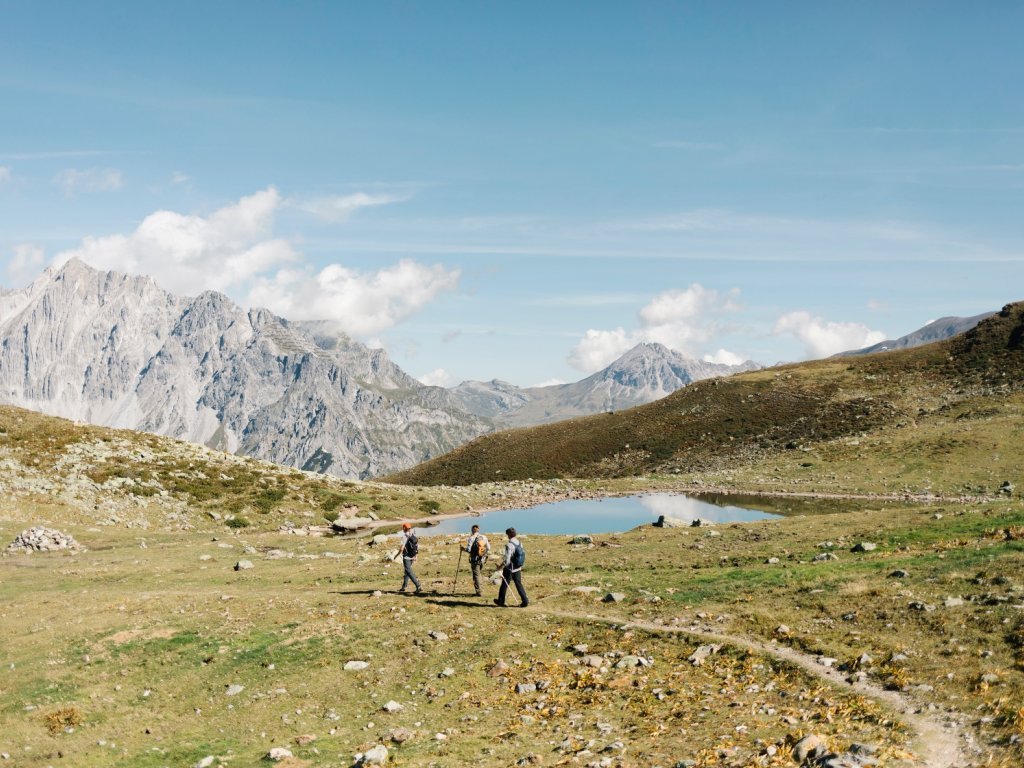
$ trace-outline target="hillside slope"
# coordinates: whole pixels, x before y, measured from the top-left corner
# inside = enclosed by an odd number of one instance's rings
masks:
[[[681,474],[714,471],[772,461],[772,457],[844,440],[851,441],[886,430],[906,430],[912,436],[918,426],[940,425],[929,440],[974,421],[991,426],[996,421],[997,456],[970,457],[964,452],[976,445],[962,440],[946,448],[956,471],[968,469],[957,464],[958,457],[995,466],[1024,458],[1024,438],[1013,420],[1024,380],[1024,304],[1012,304],[959,337],[912,349],[848,358],[836,358],[774,368],[694,384],[659,401],[622,412],[587,417],[536,428],[512,430],[480,438],[444,456],[387,478],[400,483],[465,485],[495,479],[573,477],[616,477],[664,473]],[[862,460],[851,454],[850,464]]]

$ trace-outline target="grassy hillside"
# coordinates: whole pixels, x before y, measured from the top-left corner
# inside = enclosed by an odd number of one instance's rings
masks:
[[[693,384],[657,402],[625,411],[485,436],[429,462],[385,479],[392,482],[425,485],[466,485],[499,479],[574,477],[607,478],[647,475],[683,475],[754,468],[756,476],[779,474],[773,467],[788,464],[806,452],[828,453],[831,473],[851,481],[834,483],[836,489],[893,490],[905,485],[914,493],[942,487],[943,492],[990,488],[989,481],[1003,474],[1015,474],[1024,450],[1024,437],[1019,426],[1024,378],[1024,304],[1011,304],[961,337],[917,348],[856,358],[837,358],[779,367]],[[891,441],[884,468],[869,468],[862,451],[844,449],[880,439]],[[922,460],[932,467],[937,460],[951,471],[943,477],[927,478],[918,470]],[[799,470],[777,478],[785,484],[800,480]]]
[[[530,554],[526,580],[532,607],[501,610],[472,594],[464,561],[457,594],[450,594],[459,558],[452,539],[423,539],[418,569],[429,597],[394,595],[402,570],[366,541],[298,537],[247,531],[220,537],[192,531],[137,531],[120,527],[64,526],[88,551],[0,557],[0,750],[16,767],[192,766],[212,755],[212,766],[258,766],[271,748],[286,747],[295,755],[285,766],[353,765],[355,754],[384,743],[395,766],[611,765],[617,768],[794,766],[791,749],[802,736],[819,733],[835,751],[871,744],[882,766],[1017,766],[1024,757],[1024,620],[1019,609],[1024,593],[1024,510],[1004,502],[968,507],[958,505],[873,509],[699,529],[643,529],[595,538],[594,546],[573,545],[568,537],[523,537]],[[688,660],[699,647],[713,642],[721,647],[699,667]],[[0,520],[0,541],[10,541],[21,526]],[[876,543],[874,552],[850,551],[861,540]],[[233,570],[240,557],[255,563],[251,570]],[[352,660],[368,662],[364,670],[345,669]],[[601,602],[608,592],[620,593],[619,602]],[[836,560],[813,562],[828,551]],[[402,709],[384,712],[388,700]]]
[[[282,526],[324,526],[338,518],[376,516],[383,520],[414,518],[527,501],[536,494],[546,495],[550,489],[524,486],[503,489],[499,500],[491,487],[453,492],[386,485],[382,483],[349,481],[211,450],[202,446],[144,433],[85,425],[12,407],[0,406],[0,492],[7,503],[0,508],[0,520],[92,524],[138,529],[191,530],[276,530]]]

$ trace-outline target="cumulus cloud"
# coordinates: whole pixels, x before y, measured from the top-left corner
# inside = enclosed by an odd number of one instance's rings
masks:
[[[705,288],[697,282],[687,288],[668,290],[657,295],[638,312],[638,328],[628,330],[621,327],[611,330],[589,329],[568,357],[569,364],[582,372],[591,373],[605,367],[640,342],[657,342],[685,354],[695,355],[698,347],[713,337],[719,331],[718,318],[724,313],[739,309],[736,290],[723,294],[715,290]]]
[[[186,183],[190,181],[190,177],[184,173],[179,171],[177,171],[172,174],[171,179],[172,184],[178,185]]]
[[[357,337],[366,337],[391,327],[419,311],[443,292],[455,290],[461,274],[458,269],[450,270],[441,265],[426,266],[406,259],[393,266],[374,272],[360,272],[334,263],[317,272],[309,268],[280,270],[271,277],[261,277],[256,280],[249,295],[249,303],[255,306],[265,306],[277,313],[294,320],[326,319],[335,321],[340,328]]]
[[[79,192],[92,192],[111,191],[121,188],[124,182],[122,173],[118,170],[109,168],[105,169],[90,168],[82,170],[71,168],[60,172],[54,178],[54,183],[63,190],[66,195],[73,196]]]
[[[79,247],[59,253],[52,260],[57,266],[75,257],[96,268],[151,276],[161,287],[180,295],[196,295],[207,289],[224,292],[247,306],[265,307],[286,318],[297,320],[328,320],[353,337],[381,346],[375,335],[409,318],[444,292],[456,289],[461,274],[442,265],[427,266],[408,259],[375,271],[360,271],[335,263],[316,269],[285,239],[274,236],[275,215],[287,203],[277,189],[269,187],[204,216],[161,210],[147,216],[132,233],[86,238]],[[25,250],[12,261],[7,271],[38,273],[42,263],[41,252]]]
[[[417,377],[420,382],[427,386],[449,387],[452,383],[452,377],[442,367],[435,370]]]
[[[2,183],[10,180],[11,176],[11,171],[9,167],[5,166],[0,166],[0,183]]]
[[[170,211],[158,211],[146,217],[132,234],[85,239],[80,247],[58,254],[54,261],[59,264],[76,257],[96,268],[151,276],[163,287],[175,293],[193,295],[208,289],[229,292],[268,270],[299,259],[289,242],[271,237],[274,215],[282,199],[276,189],[270,187],[214,212],[210,216],[185,215]]]
[[[779,317],[773,330],[776,335],[789,334],[800,340],[804,345],[808,356],[815,358],[825,357],[847,350],[863,348],[885,340],[886,336],[883,332],[875,331],[860,323],[827,321],[806,311],[793,311]]]
[[[6,271],[10,285],[19,286],[26,285],[36,278],[42,270],[45,264],[45,253],[42,248],[34,244],[24,243],[15,246],[13,255],[7,264]]]
[[[356,211],[362,208],[389,204],[404,201],[407,197],[391,194],[369,194],[361,192],[347,195],[325,197],[302,202],[297,204],[299,208],[306,211],[323,220],[338,223],[347,221]]]
[[[702,358],[704,362],[729,365],[739,365],[746,360],[741,356],[722,348],[720,348],[715,354],[705,354]]]

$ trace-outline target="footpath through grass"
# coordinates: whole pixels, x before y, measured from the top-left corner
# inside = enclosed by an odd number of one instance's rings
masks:
[[[787,750],[802,733],[823,733],[837,750],[856,742],[876,744],[883,765],[901,764],[915,749],[899,717],[873,701],[841,691],[773,658],[727,646],[700,667],[687,661],[699,639],[622,629],[584,618],[612,616],[752,637],[824,656],[912,697],[922,708],[954,709],[980,743],[977,764],[1018,765],[1024,728],[1024,509],[1009,502],[858,511],[707,528],[653,529],[596,537],[593,545],[570,545],[568,537],[528,537],[530,610],[499,609],[472,595],[464,560],[458,594],[449,597],[459,555],[452,538],[423,538],[419,572],[432,597],[395,596],[402,572],[367,542],[264,534],[162,533],[93,528],[68,529],[89,551],[78,555],[38,554],[0,558],[0,750],[20,766],[189,766],[212,754],[216,765],[255,765],[276,745],[291,749],[295,765],[351,765],[354,754],[384,742],[395,765],[438,765],[586,764],[608,758],[617,766],[672,766],[685,759],[697,766],[793,765]],[[9,541],[21,528],[8,522],[0,527],[0,541]],[[608,591],[624,595],[618,603],[600,602]],[[851,552],[860,541],[877,545],[872,551]],[[349,661],[367,661],[365,670],[344,669]],[[501,659],[509,669],[487,675]],[[240,558],[256,567],[234,571]],[[812,561],[828,551],[836,560]],[[571,647],[585,643],[587,658]],[[401,711],[381,709],[393,700]]]

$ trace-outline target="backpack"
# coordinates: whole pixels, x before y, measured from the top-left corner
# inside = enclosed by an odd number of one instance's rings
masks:
[[[485,541],[482,536],[478,536],[474,543],[473,552],[470,553],[473,558],[481,560],[485,558],[487,553],[487,546]]]
[[[407,540],[404,548],[403,555],[405,557],[412,558],[418,556],[418,540],[415,534],[411,534]]]
[[[521,544],[517,542],[511,558],[511,565],[513,569],[518,570],[524,567],[526,554],[524,549]]]

